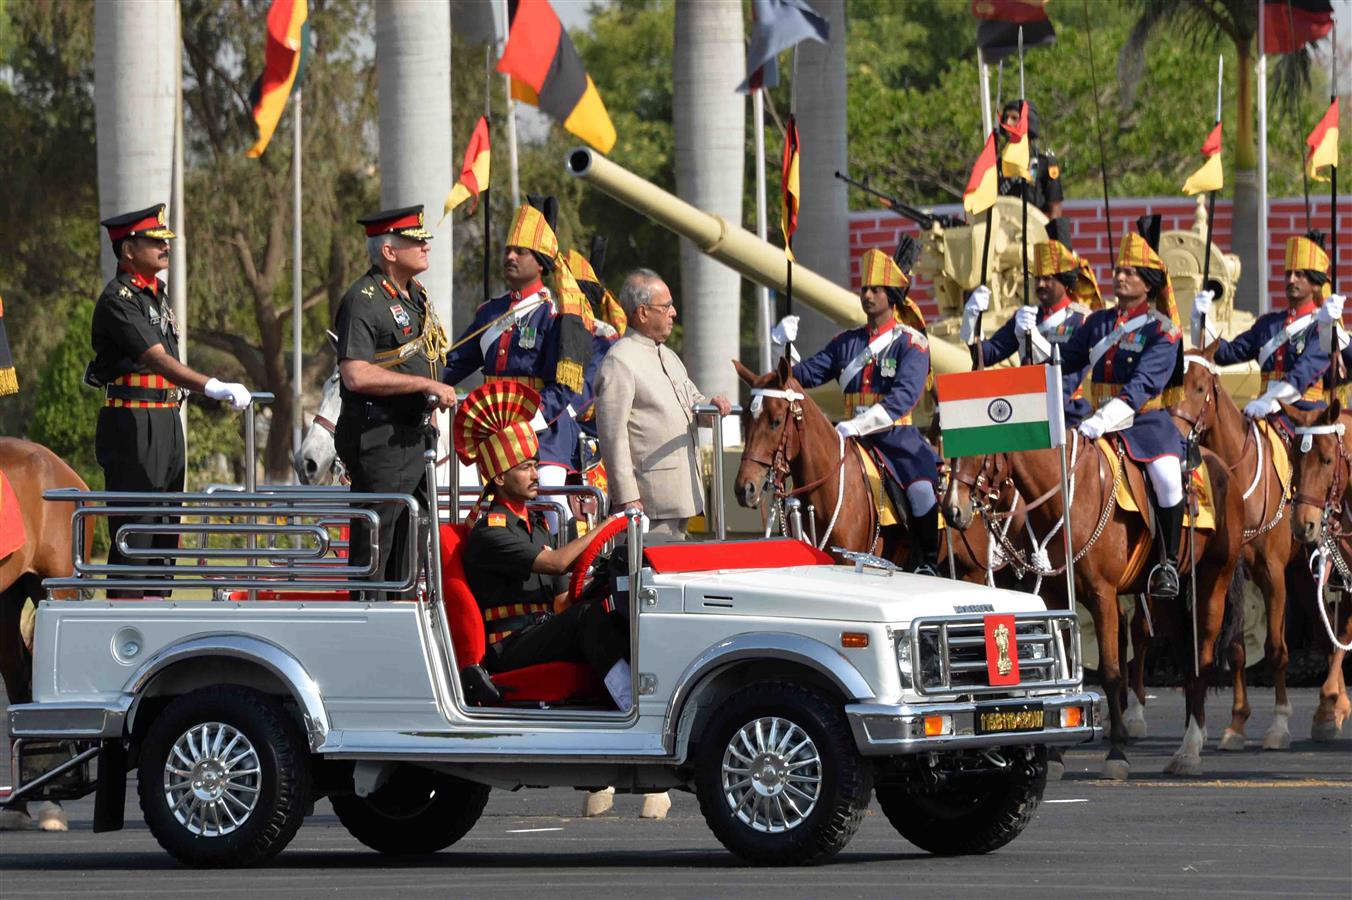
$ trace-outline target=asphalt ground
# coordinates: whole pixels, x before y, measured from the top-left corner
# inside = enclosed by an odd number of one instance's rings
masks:
[[[1183,733],[1182,697],[1176,690],[1158,689],[1147,713],[1152,735],[1131,745],[1132,777],[1123,784],[1096,780],[1105,747],[1091,744],[1068,753],[1066,779],[1048,785],[1043,804],[1025,832],[1002,850],[982,857],[940,858],[924,854],[896,834],[875,804],[857,836],[832,863],[814,868],[756,869],[726,852],[706,828],[693,795],[674,793],[671,814],[663,822],[637,819],[641,797],[617,796],[614,811],[594,819],[580,818],[584,794],[562,789],[493,793],[485,815],[465,839],[442,853],[415,860],[392,859],[367,850],[345,832],[323,800],[288,849],[264,868],[238,871],[194,871],[183,868],[160,849],[141,820],[130,785],[126,830],[117,833],[91,833],[92,799],[71,802],[69,833],[0,832],[0,897],[207,897],[287,898],[330,897],[456,897],[591,898],[600,895],[645,897],[880,897],[1081,898],[1094,895],[1118,897],[1352,897],[1352,724],[1334,744],[1316,744],[1307,739],[1316,692],[1293,690],[1292,751],[1263,753],[1257,746],[1272,715],[1271,691],[1254,690],[1247,751],[1223,754],[1211,748],[1228,718],[1229,692],[1210,694],[1210,736],[1202,778],[1182,779],[1160,774]]]

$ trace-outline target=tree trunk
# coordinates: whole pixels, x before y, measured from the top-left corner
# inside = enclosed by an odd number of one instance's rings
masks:
[[[808,268],[837,284],[848,288],[851,283],[847,185],[833,176],[848,169],[845,37],[845,0],[822,0],[814,6],[830,22],[831,40],[827,45],[807,40],[798,46],[797,111],[801,145],[800,171],[801,203],[799,226],[795,239],[795,256]],[[840,330],[838,325],[815,311],[802,309],[803,321],[798,337],[808,353],[825,344]]]
[[[1257,164],[1254,131],[1255,107],[1253,92],[1254,73],[1250,39],[1237,43],[1237,110],[1236,115],[1231,252],[1239,256],[1241,263],[1241,276],[1235,300],[1236,307],[1255,313],[1259,312],[1260,296],[1266,286],[1265,261],[1259,259],[1259,216],[1267,213],[1258,209]]]
[[[673,93],[676,185],[678,195],[701,210],[720,215],[732,226],[741,226],[745,154],[746,98],[734,90],[745,77],[745,50],[741,0],[678,0],[675,20]],[[682,354],[694,383],[708,396],[722,393],[735,398],[738,382],[730,360],[738,357],[741,279],[735,272],[701,253],[688,240],[680,239],[682,294],[677,300],[685,335]]]

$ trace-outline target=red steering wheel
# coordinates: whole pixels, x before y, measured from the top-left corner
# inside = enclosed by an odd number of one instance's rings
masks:
[[[613,517],[594,532],[594,536],[574,565],[571,574],[567,601],[570,605],[578,601],[584,589],[587,573],[606,543],[627,528],[628,517],[623,515]]]

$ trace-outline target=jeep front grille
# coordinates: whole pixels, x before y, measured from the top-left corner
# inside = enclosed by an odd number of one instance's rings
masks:
[[[898,633],[898,653],[903,672],[903,682],[910,682],[920,694],[1010,694],[1079,688],[1083,682],[1078,623],[1074,614],[1063,612],[1038,612],[1015,614],[1019,671],[1018,684],[992,686],[989,682],[984,619],[981,614],[923,618],[913,621],[908,632]]]

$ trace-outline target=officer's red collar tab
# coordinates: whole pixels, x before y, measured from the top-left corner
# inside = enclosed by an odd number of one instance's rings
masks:
[[[1294,319],[1314,312],[1317,306],[1315,299],[1310,299],[1298,307],[1288,309],[1288,322]]]
[[[1145,314],[1148,310],[1149,304],[1149,297],[1144,297],[1129,307],[1122,308],[1119,313],[1119,317],[1125,319],[1135,318],[1136,316]]]
[[[1072,301],[1070,296],[1066,295],[1058,302],[1050,306],[1043,306],[1045,315],[1053,314],[1067,308],[1071,305]]]
[[[531,296],[542,291],[544,287],[543,281],[538,278],[521,291],[511,291],[511,298],[513,303],[519,302],[523,299]]]
[[[500,501],[504,508],[523,521],[530,530],[530,521],[528,511],[526,504],[501,498]]]
[[[894,313],[880,326],[876,328],[869,326],[869,332],[870,336],[875,336],[892,330],[897,324],[897,320]]]
[[[139,289],[152,291],[152,293],[157,293],[159,284],[159,279],[153,276],[147,277],[138,272],[121,265],[118,270],[129,275],[131,281],[134,286]]]

